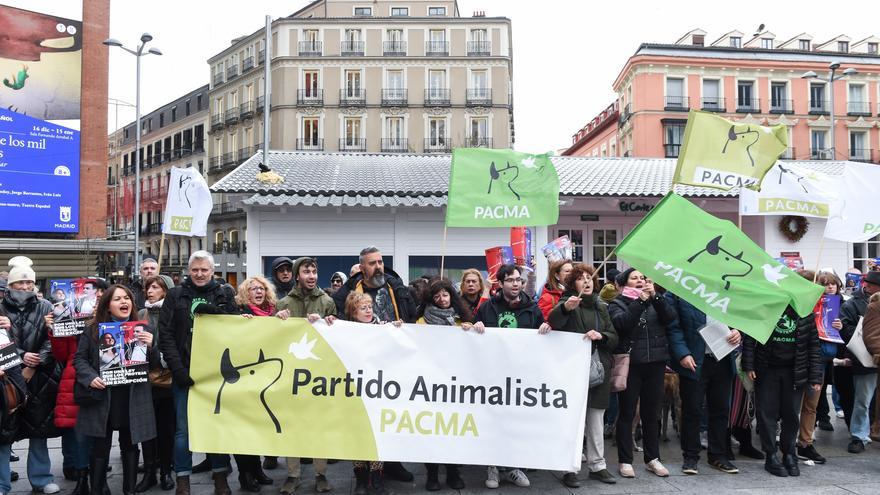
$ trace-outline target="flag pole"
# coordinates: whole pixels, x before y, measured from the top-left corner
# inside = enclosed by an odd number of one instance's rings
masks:
[[[162,257],[164,249],[165,239],[165,233],[163,232],[161,236],[159,254],[158,253],[157,268],[157,274],[161,272],[161,267]]]
[[[820,240],[819,251],[818,249],[816,270],[814,272],[813,283],[816,283],[821,263],[821,257],[824,245],[825,236],[823,235]]]
[[[440,275],[441,280],[444,276],[445,256],[446,252],[447,230],[448,228],[444,220],[443,238],[441,244],[441,252]]]

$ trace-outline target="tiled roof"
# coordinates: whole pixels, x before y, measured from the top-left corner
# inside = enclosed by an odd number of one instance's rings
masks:
[[[281,184],[265,184],[256,180],[261,154],[255,155],[215,184],[212,189],[217,192],[254,194],[244,202],[253,205],[366,206],[440,206],[445,205],[451,154],[400,154],[326,153],[271,151],[269,158],[271,169],[285,179]],[[630,158],[552,157],[560,179],[560,196],[661,197],[669,191],[676,159]],[[681,195],[695,197],[736,197],[738,192],[677,185],[675,189]],[[797,161],[802,166],[831,175],[842,174],[843,161]]]

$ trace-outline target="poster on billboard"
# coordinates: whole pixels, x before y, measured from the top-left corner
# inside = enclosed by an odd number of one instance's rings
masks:
[[[53,334],[56,337],[74,336],[83,333],[87,321],[92,315],[97,305],[97,285],[95,279],[87,278],[63,279],[50,281],[50,301],[53,305],[53,315],[54,319]]]
[[[82,1],[11,0],[0,3],[0,27],[4,40],[0,45],[0,164],[0,231],[75,233],[79,231],[80,137],[83,24],[82,19]]]

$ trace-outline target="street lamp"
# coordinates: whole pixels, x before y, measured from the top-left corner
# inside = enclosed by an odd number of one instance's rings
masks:
[[[806,79],[815,79],[829,83],[830,101],[831,146],[830,149],[832,159],[837,160],[835,142],[835,111],[834,90],[833,83],[846,77],[857,74],[857,70],[853,68],[848,68],[842,71],[841,75],[835,75],[835,72],[839,69],[841,65],[839,61],[832,61],[829,65],[830,72],[827,78],[820,77],[815,71],[808,71],[802,74],[801,78]]]
[[[102,42],[107,46],[120,48],[136,57],[136,128],[134,162],[135,174],[135,202],[133,215],[134,249],[132,279],[139,268],[139,255],[140,249],[139,242],[140,220],[140,158],[141,136],[141,112],[140,108],[141,78],[141,57],[148,55],[163,55],[158,48],[151,48],[145,52],[144,47],[154,38],[148,33],[143,33],[140,38],[141,43],[133,50],[123,46],[121,42],[111,37]]]

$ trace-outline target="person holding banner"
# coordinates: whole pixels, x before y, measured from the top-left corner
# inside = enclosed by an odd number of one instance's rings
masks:
[[[551,263],[548,272],[548,277],[538,302],[539,307],[545,320],[548,319],[550,312],[559,302],[565,288],[564,281],[569,273],[572,271],[572,262],[569,260],[562,260]]]
[[[475,317],[477,309],[484,301],[488,300],[490,294],[489,292],[491,284],[485,283],[479,270],[474,268],[470,268],[463,271],[460,283],[461,302],[465,305],[469,312],[471,320]]]
[[[669,358],[668,343],[668,327],[676,318],[675,313],[663,297],[657,294],[654,284],[638,270],[630,268],[617,275],[617,283],[621,288],[620,294],[609,306],[609,312],[620,339],[614,354],[629,353],[630,361],[626,389],[618,394],[619,402],[619,411],[615,435],[617,443],[620,475],[626,478],[634,478],[633,461],[633,441],[632,430],[637,407],[639,411],[643,433],[644,460],[647,470],[660,477],[666,477],[670,474],[659,459],[659,414],[662,400],[666,362]]]
[[[89,466],[92,493],[103,493],[106,486],[107,469],[113,435],[113,431],[118,431],[119,445],[122,453],[123,483],[123,494],[128,495],[133,494],[136,485],[139,453],[136,445],[156,437],[156,428],[153,408],[151,387],[148,382],[107,386],[101,376],[103,362],[99,332],[99,324],[130,321],[135,308],[133,295],[128,287],[114,284],[103,294],[85,331],[80,337],[74,358],[77,386],[86,391],[84,397],[76,393],[80,406],[76,427],[79,432],[91,438],[93,443]],[[158,364],[159,354],[153,343],[154,330],[146,326],[145,331],[137,333],[137,340],[148,347],[148,361],[152,367]]]
[[[582,263],[574,264],[563,279],[565,290],[561,297],[561,302],[556,305],[549,314],[548,322],[556,330],[583,334],[584,340],[590,340],[594,349],[591,359],[599,359],[604,369],[604,382],[590,389],[588,393],[585,436],[586,440],[586,460],[590,478],[608,484],[613,484],[617,481],[607,469],[604,453],[604,414],[609,404],[612,357],[612,351],[618,346],[618,335],[613,325],[605,303],[600,300],[595,290],[598,286],[598,278],[594,267]],[[570,488],[577,488],[581,486],[576,473],[565,473],[562,480],[563,484]]]

